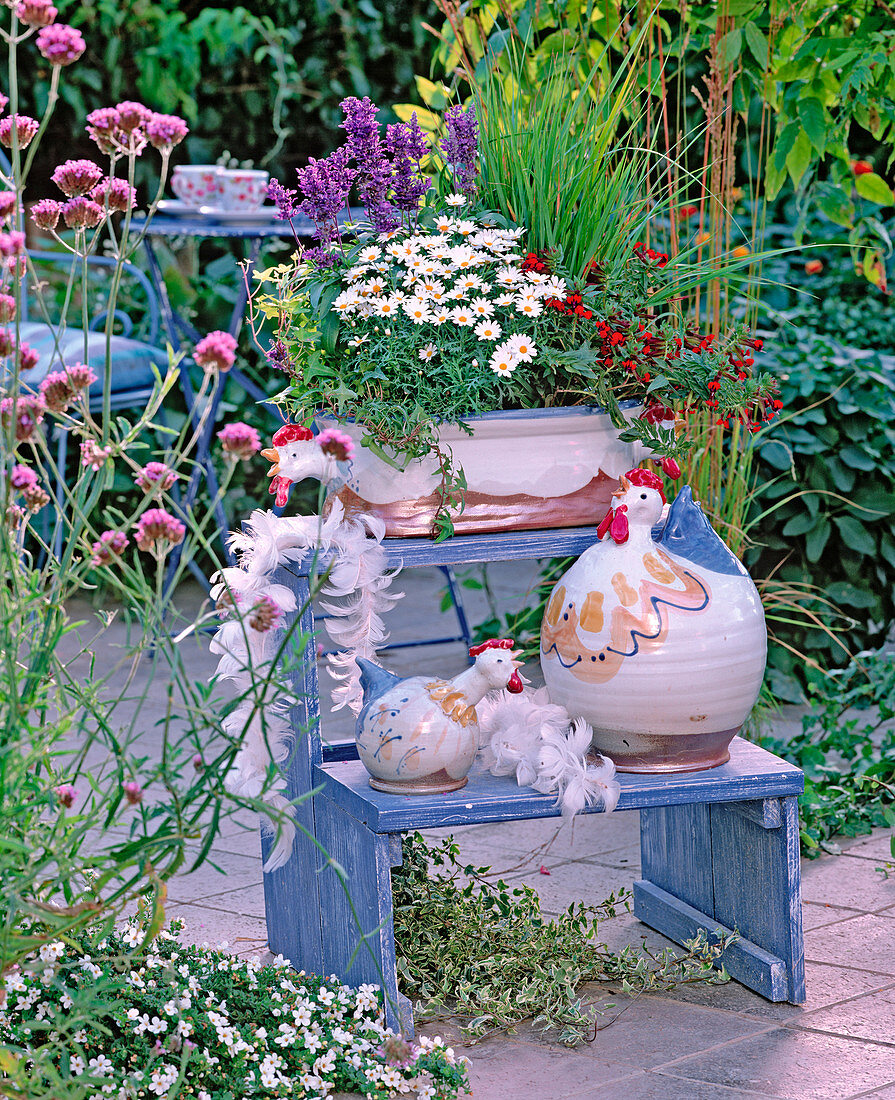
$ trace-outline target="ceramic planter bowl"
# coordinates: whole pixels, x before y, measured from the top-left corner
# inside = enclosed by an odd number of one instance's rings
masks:
[[[593,525],[605,512],[620,475],[641,460],[645,453],[639,445],[621,443],[608,415],[596,408],[574,407],[487,413],[466,419],[474,434],[446,424],[438,436],[451,449],[456,466],[462,466],[467,482],[465,510],[453,520],[457,534]],[[350,481],[338,494],[349,515],[365,512],[385,521],[387,537],[432,536],[437,503],[438,470],[433,459],[412,460],[403,471],[397,470],[360,445],[363,429],[351,423],[339,425],[355,439]],[[333,426],[335,422],[320,417],[319,426]]]

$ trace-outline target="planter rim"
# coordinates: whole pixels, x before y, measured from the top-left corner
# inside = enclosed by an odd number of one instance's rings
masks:
[[[574,406],[556,406],[544,408],[497,410],[462,416],[455,421],[435,420],[435,423],[449,425],[486,420],[541,419],[562,416],[580,416],[598,414],[606,415],[606,410],[603,406],[576,405]],[[635,399],[627,399],[618,403],[619,407],[626,410],[639,407],[642,403]],[[314,418],[336,420],[337,418],[328,413],[317,413]],[[345,418],[343,423],[355,423],[354,418]]]

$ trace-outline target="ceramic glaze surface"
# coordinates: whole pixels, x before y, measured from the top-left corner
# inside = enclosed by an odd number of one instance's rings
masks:
[[[727,746],[755,703],[764,673],[767,639],[763,610],[757,590],[745,570],[709,526],[687,487],[681,490],[661,528],[662,502],[657,490],[635,485],[616,499],[615,517],[603,540],[586,551],[553,588],[542,626],[542,667],[551,698],[593,725],[595,745],[623,770],[662,771],[689,770],[723,763],[728,757]]]
[[[269,181],[269,173],[261,170],[223,169],[218,178],[218,195],[215,205],[219,205],[222,210],[230,212],[237,211],[252,211],[259,208],[267,196],[267,189]]]
[[[214,165],[189,165],[175,167],[171,180],[171,189],[179,200],[192,205],[214,204],[218,199],[220,167]]]
[[[470,651],[476,658],[474,665],[449,680],[426,676],[401,679],[363,658],[358,658],[365,701],[357,720],[356,735],[359,757],[371,776],[372,787],[397,793],[431,793],[454,790],[464,786],[478,750],[478,719],[475,707],[488,691],[505,687],[519,693],[523,686],[516,670],[519,666],[511,641],[492,641]]]
[[[622,444],[608,416],[600,410],[577,408],[492,413],[468,419],[473,435],[447,424],[438,431],[441,442],[452,450],[455,465],[463,468],[467,484],[465,511],[454,520],[458,532],[586,525],[607,507],[619,476],[646,455],[638,444]],[[411,460],[404,470],[397,470],[360,444],[364,429],[352,424],[340,425],[356,442],[350,480],[340,496],[348,512],[367,511],[384,519],[388,536],[397,537],[429,534],[437,505],[436,490],[440,481],[434,459]],[[332,423],[320,418],[321,427]]]

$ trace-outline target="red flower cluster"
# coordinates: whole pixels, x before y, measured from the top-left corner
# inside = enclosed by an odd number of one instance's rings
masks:
[[[638,242],[634,247],[634,253],[636,257],[645,263],[655,262],[657,267],[662,267],[666,266],[669,260],[669,255],[646,247],[642,242]]]
[[[548,269],[545,261],[535,252],[528,252],[521,265],[521,271],[533,271],[541,273],[547,273]]]
[[[564,299],[551,298],[546,300],[545,304],[563,314],[581,317],[585,319],[592,319],[592,311],[583,306],[582,295],[575,293],[569,295]]]

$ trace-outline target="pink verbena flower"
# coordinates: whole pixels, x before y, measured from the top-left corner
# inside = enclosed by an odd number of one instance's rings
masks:
[[[54,788],[53,791],[57,798],[59,805],[66,807],[71,807],[78,795],[78,791],[71,784],[64,784]]]
[[[106,207],[113,212],[124,212],[136,206],[136,189],[129,184],[126,180],[114,178],[107,178],[96,185],[90,192],[90,197],[99,204]]]
[[[133,806],[142,802],[144,793],[138,782],[130,781],[123,784],[123,789],[127,802]]]
[[[24,491],[29,488],[37,486],[38,482],[36,473],[29,467],[16,463],[10,475],[10,485],[14,488],[20,491]]]
[[[20,371],[28,371],[32,370],[38,365],[40,358],[39,352],[23,341],[17,349],[16,357],[18,365]]]
[[[0,93],[0,111],[5,110],[9,103],[9,99],[5,94]]]
[[[225,331],[215,330],[202,339],[195,347],[194,361],[208,371],[218,370],[222,372],[228,371],[234,365],[237,342],[235,338]]]
[[[135,479],[135,484],[147,494],[159,491],[166,491],[171,488],[179,476],[176,472],[172,470],[164,463],[152,461],[142,468]]]
[[[16,304],[15,300],[11,295],[5,294],[0,294],[0,323],[7,323],[13,320],[16,314]]]
[[[12,146],[12,136],[13,126],[14,124],[19,147],[23,149],[29,145],[39,130],[39,122],[35,119],[28,116],[18,115],[0,118],[0,143],[9,148]]]
[[[103,153],[109,155],[119,150],[115,137],[119,129],[119,114],[115,108],[98,108],[87,115],[87,132],[91,139],[95,141]]]
[[[92,161],[87,159],[70,159],[57,167],[51,177],[53,181],[68,198],[86,195],[92,190],[103,177],[103,170]]]
[[[49,373],[40,384],[39,389],[48,410],[52,412],[63,412],[75,398],[97,381],[97,376],[90,367],[82,363],[78,363],[59,371]]]
[[[63,205],[62,216],[65,223],[69,228],[95,228],[105,218],[105,212],[99,204],[83,196],[75,196]]]
[[[4,428],[8,428],[12,422],[13,415],[15,415],[15,438],[17,442],[25,442],[31,439],[44,418],[46,410],[42,395],[19,394],[17,398],[9,397],[0,400],[0,423]]]
[[[17,504],[10,504],[6,511],[6,523],[13,531],[19,528],[26,516],[25,510]]]
[[[0,194],[0,218],[8,218],[14,214],[17,202],[17,196],[15,192],[11,191],[2,191]]]
[[[21,256],[25,250],[25,233],[18,231],[4,232],[0,231],[0,256],[5,258]]]
[[[53,5],[51,0],[20,0],[16,10],[17,18],[26,25],[37,28],[51,25],[58,16],[58,11]]]
[[[81,461],[81,465],[86,468],[98,471],[101,469],[111,454],[112,447],[100,447],[92,440],[88,440],[80,443]]]
[[[283,610],[270,596],[264,595],[255,602],[250,611],[247,624],[253,629],[259,632],[264,633],[278,626],[284,614]]]
[[[80,31],[68,25],[62,24],[55,24],[41,28],[37,36],[37,43],[38,49],[42,56],[53,65],[64,66],[70,65],[79,59],[86,50],[86,43]]]
[[[118,127],[125,132],[131,132],[143,127],[153,115],[152,110],[139,102],[131,101],[124,101],[117,104],[115,108],[118,115]]]
[[[151,145],[158,150],[165,152],[170,150],[187,136],[189,130],[184,120],[177,116],[155,113],[146,124],[146,134]]]
[[[326,428],[317,435],[316,441],[323,452],[331,455],[339,461],[350,461],[354,454],[354,443],[349,435],[337,428]]]
[[[36,513],[50,502],[50,495],[37,483],[22,490],[24,501],[27,508],[31,513]]]
[[[236,422],[226,425],[216,436],[221,442],[223,451],[235,461],[241,460],[248,461],[261,449],[261,443],[259,435],[256,429],[242,422]]]
[[[139,549],[161,555],[167,552],[170,546],[177,545],[183,541],[186,531],[185,525],[165,510],[157,508],[147,510],[138,520],[135,525],[136,533],[135,540]]]
[[[31,207],[30,216],[35,225],[40,229],[46,231],[51,231],[55,229],[63,210],[63,203],[55,200],[45,199],[37,202]]]
[[[101,534],[99,540],[93,543],[91,548],[92,552],[91,564],[94,566],[107,565],[122,554],[130,541],[124,532],[108,530]]]

